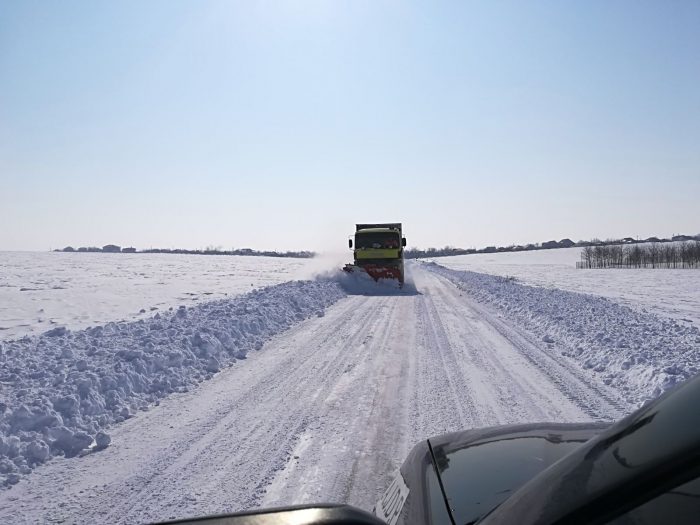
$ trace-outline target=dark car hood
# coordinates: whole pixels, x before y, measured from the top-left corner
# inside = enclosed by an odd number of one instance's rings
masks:
[[[442,435],[428,440],[446,500],[455,522],[459,524],[471,523],[486,515],[526,482],[609,426],[608,423],[562,424],[541,423],[525,425],[511,425],[472,430]]]

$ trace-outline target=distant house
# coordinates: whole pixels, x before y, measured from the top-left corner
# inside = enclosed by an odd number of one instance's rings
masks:
[[[114,245],[109,244],[104,246],[103,245],[102,252],[107,253],[120,253],[121,251],[121,247]]]
[[[556,248],[560,247],[556,240],[550,240],[552,241],[547,241],[543,243],[542,243],[541,247],[544,249],[549,249]]]
[[[73,252],[77,251],[71,246],[68,246],[64,248],[61,250],[64,252]]]
[[[121,250],[122,253],[134,253],[136,252],[136,248],[132,247],[126,247]]]
[[[559,247],[566,248],[572,247],[576,245],[575,244],[571,239],[566,238],[559,241]]]
[[[634,238],[628,237],[624,237],[621,242],[624,244],[632,244],[636,242]]]

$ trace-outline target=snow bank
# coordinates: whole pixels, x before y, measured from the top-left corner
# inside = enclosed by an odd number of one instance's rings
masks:
[[[320,265],[315,259],[299,259],[253,256],[210,256],[175,254],[141,254],[0,252],[0,340],[16,339],[28,335],[38,335],[55,326],[65,326],[73,330],[120,320],[133,321],[147,318],[155,311],[166,311],[170,306],[189,305],[236,296],[258,288],[295,280],[310,280],[313,274],[305,268]]]
[[[575,263],[580,261],[581,248],[570,248],[515,252],[510,252],[442,257],[435,260],[439,265],[455,270],[463,270],[487,274],[514,277],[524,284],[603,296],[638,310],[647,310],[656,314],[700,326],[700,272],[696,270],[680,269],[598,269],[594,270],[576,269]]]
[[[423,267],[449,279],[479,301],[499,309],[508,318],[538,336],[546,347],[576,361],[583,367],[613,386],[632,403],[639,404],[656,397],[672,386],[700,373],[700,329],[667,318],[629,308],[603,297],[555,289],[549,289],[518,284],[515,279],[466,271],[451,270],[434,263],[426,263]]]
[[[36,466],[57,455],[74,456],[108,446],[111,440],[105,430],[109,425],[123,420],[174,392],[183,392],[239,359],[244,359],[249,351],[260,349],[270,337],[309,317],[322,316],[325,309],[346,295],[336,280],[320,279],[313,281],[294,281],[256,290],[236,298],[209,302],[190,307],[183,306],[134,322],[113,322],[79,331],[58,327],[38,336],[0,342],[0,482],[10,486]]]

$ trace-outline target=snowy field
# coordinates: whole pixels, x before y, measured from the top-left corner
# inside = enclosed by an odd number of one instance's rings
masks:
[[[162,254],[126,254],[35,252],[0,252],[0,340],[41,333],[57,326],[65,326],[76,329],[111,321],[146,318],[155,312],[170,308],[238,294],[260,287],[295,279],[310,277],[314,261],[307,259],[231,256],[209,256]]]
[[[2,254],[14,266],[2,275],[0,307],[12,312],[14,299],[28,297],[22,337],[0,339],[0,485],[0,522],[137,523],[269,506],[325,501],[346,502],[370,510],[413,444],[434,434],[496,424],[543,421],[617,420],[645,401],[700,371],[700,331],[696,324],[668,318],[669,310],[643,310],[605,270],[589,270],[599,281],[596,296],[557,288],[545,278],[553,263],[522,265],[518,280],[453,269],[429,263],[407,263],[407,284],[403,290],[339,272],[336,258],[309,260],[158,255]],[[660,303],[691,293],[681,284],[662,298],[662,287],[653,291]],[[54,323],[37,323],[36,312],[50,308]],[[525,284],[527,274],[544,279],[533,287]],[[90,313],[90,304],[103,305],[98,316]]]
[[[435,262],[448,268],[516,278],[520,282],[531,285],[599,295],[613,299],[623,304],[639,309],[643,309],[681,321],[693,323],[700,327],[700,271],[696,269],[677,270],[669,269],[575,269],[575,263],[579,261],[581,248],[567,248],[509,253],[477,254],[435,258]]]

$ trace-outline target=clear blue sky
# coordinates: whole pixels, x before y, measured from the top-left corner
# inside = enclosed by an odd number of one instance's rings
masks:
[[[468,247],[559,239],[700,233],[700,1],[483,2],[325,1],[90,1],[78,2],[0,2],[0,250],[41,250],[69,245],[121,245],[198,248],[207,246],[330,250],[343,248],[355,221],[403,221],[410,245]]]

